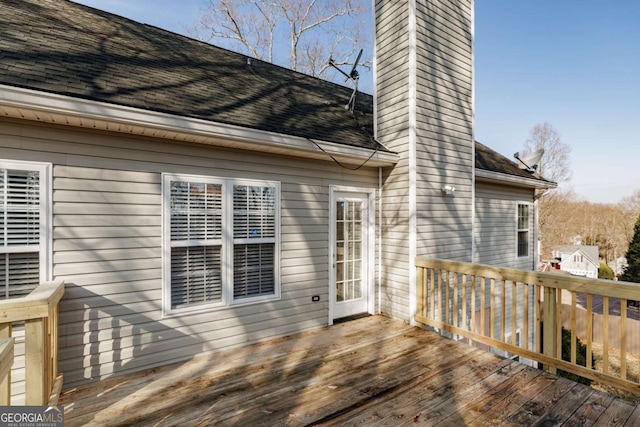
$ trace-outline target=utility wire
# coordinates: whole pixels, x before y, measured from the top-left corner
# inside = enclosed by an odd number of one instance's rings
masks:
[[[376,148],[366,160],[358,166],[354,168],[346,166],[336,159],[333,155],[322,148],[317,142],[310,138],[306,137],[309,141],[313,143],[316,147],[329,156],[336,164],[345,169],[353,171],[356,171],[362,168],[379,150],[378,144]]]

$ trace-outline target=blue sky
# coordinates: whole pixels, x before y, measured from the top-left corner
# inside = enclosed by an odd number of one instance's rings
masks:
[[[475,138],[509,158],[521,149],[532,127],[538,123],[549,122],[561,135],[562,141],[571,146],[571,168],[574,178],[564,187],[572,187],[578,195],[592,202],[614,203],[640,188],[640,26],[636,23],[640,15],[640,1],[617,0],[614,5],[600,1],[584,0],[544,0],[528,1],[475,0]],[[206,0],[83,0],[79,2],[182,34],[195,21]],[[364,80],[372,78],[361,70],[362,86],[370,87]]]

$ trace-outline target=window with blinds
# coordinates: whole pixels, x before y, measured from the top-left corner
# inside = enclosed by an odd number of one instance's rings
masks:
[[[233,293],[234,299],[239,299],[264,295],[273,295],[275,291],[274,263],[276,223],[275,212],[275,187],[234,185],[233,194],[233,219],[234,239],[233,274],[234,280]]]
[[[46,276],[46,239],[43,235],[47,228],[47,219],[44,214],[46,210],[42,202],[46,187],[45,185],[47,166],[34,164],[0,161],[0,298],[4,299],[24,296],[31,292]]]
[[[278,297],[279,291],[277,283],[278,266],[278,213],[279,183],[247,182],[195,176],[164,174],[163,178],[165,259],[165,311],[194,310],[205,307],[226,306],[234,304]]]
[[[529,236],[530,230],[529,207],[529,203],[517,203],[517,257],[525,257],[529,256]]]
[[[222,243],[222,184],[210,182],[195,182],[174,181],[170,182],[170,196],[171,288],[171,308],[173,309],[206,303],[222,301],[221,251]]]

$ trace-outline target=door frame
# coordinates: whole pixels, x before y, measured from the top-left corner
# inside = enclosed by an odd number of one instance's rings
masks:
[[[329,237],[328,235],[329,253],[328,268],[329,274],[328,293],[329,297],[328,312],[328,325],[334,324],[334,307],[336,296],[336,291],[335,287],[336,279],[336,270],[334,266],[336,239],[336,214],[335,205],[338,194],[349,193],[359,197],[366,196],[367,202],[367,218],[363,218],[366,222],[366,237],[367,249],[364,258],[366,261],[366,283],[364,284],[367,296],[367,313],[374,314],[375,306],[375,266],[376,234],[375,214],[376,188],[355,187],[338,185],[330,185],[329,216]]]

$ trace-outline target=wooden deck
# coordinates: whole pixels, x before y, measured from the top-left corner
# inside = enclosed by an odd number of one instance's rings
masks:
[[[436,425],[440,426],[487,425],[618,425],[637,426],[640,422],[640,406],[476,349],[381,316],[373,316],[285,338],[199,358],[186,362],[104,381],[64,391],[60,403],[65,406],[65,426],[209,426],[213,425],[256,426],[358,425],[363,426]]]

